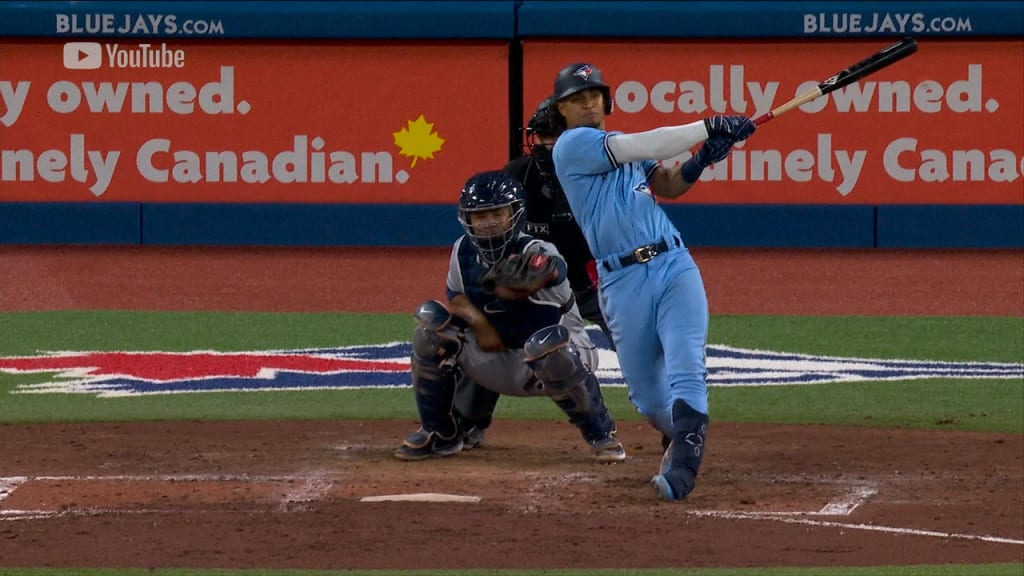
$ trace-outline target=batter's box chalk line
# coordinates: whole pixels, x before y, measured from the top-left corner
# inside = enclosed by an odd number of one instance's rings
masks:
[[[28,480],[28,477],[17,476],[19,477],[0,477],[0,502],[8,496],[21,484]]]
[[[845,493],[834,498],[817,512],[757,512],[722,510],[688,510],[690,515],[736,520],[742,519],[771,521],[812,526],[872,531],[900,534],[1011,544],[1024,545],[1024,540],[1012,539],[993,536],[965,534],[897,527],[892,527],[858,523],[858,524],[819,520],[813,517],[828,516],[849,516],[857,508],[879,492],[873,484],[855,484]]]
[[[744,519],[806,525],[810,526],[872,531],[949,539],[969,540],[1020,545],[1024,545],[1024,540],[1005,538],[993,536],[965,534],[866,524],[856,524],[817,520],[784,515],[777,513],[726,511],[707,511],[691,510],[689,514],[699,516],[734,520]]]
[[[812,526],[964,540],[980,541],[1024,546],[1024,540],[985,535],[978,535],[865,524],[846,523],[816,519],[823,516],[847,516],[877,493],[875,486],[868,484],[852,484],[849,490],[833,499],[818,511],[798,512],[754,512],[723,510],[686,510],[689,515],[735,520],[769,521]],[[197,475],[109,476],[18,476],[0,477],[0,503],[23,484],[31,480],[84,481],[229,481],[274,482],[304,480],[296,489],[285,496],[283,502],[306,503],[317,501],[331,486],[332,480],[325,475],[299,476],[209,475]],[[478,503],[482,499],[478,496],[437,493],[407,493],[362,497],[359,502],[413,502]],[[110,513],[125,514],[124,510],[8,510],[0,510],[0,521],[36,520],[75,515],[89,516]],[[180,513],[175,510],[136,510],[135,513]]]

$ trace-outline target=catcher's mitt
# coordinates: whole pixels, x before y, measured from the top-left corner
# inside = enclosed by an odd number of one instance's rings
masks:
[[[483,286],[486,291],[498,293],[498,297],[525,297],[538,290],[555,277],[557,270],[555,258],[541,252],[528,252],[521,255],[516,254],[510,255],[498,261],[483,277]]]

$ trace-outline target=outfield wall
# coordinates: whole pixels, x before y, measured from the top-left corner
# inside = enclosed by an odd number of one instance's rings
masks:
[[[616,108],[609,120],[611,130],[638,131],[719,113],[759,115],[906,34],[919,38],[918,54],[764,125],[726,161],[708,170],[692,193],[664,205],[691,246],[982,248],[1024,248],[1024,5],[1019,2],[635,2],[25,2],[0,2],[0,244],[57,244],[447,246],[460,232],[453,205],[462,182],[474,171],[500,167],[521,148],[520,129],[563,65],[582,60],[599,65],[613,86]]]

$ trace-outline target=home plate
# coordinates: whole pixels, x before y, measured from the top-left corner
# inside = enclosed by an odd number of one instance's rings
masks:
[[[435,502],[453,502],[474,503],[479,502],[481,498],[478,496],[469,496],[452,494],[432,493],[411,493],[409,494],[404,494],[373,496],[364,497],[359,500],[362,502]]]

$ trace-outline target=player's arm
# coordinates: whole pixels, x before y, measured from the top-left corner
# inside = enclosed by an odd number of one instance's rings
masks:
[[[708,138],[707,125],[703,120],[679,126],[663,127],[640,133],[608,135],[606,144],[609,154],[617,164],[622,164],[644,160],[663,160],[680,156]],[[681,174],[681,166],[666,167],[660,166],[648,174],[648,181],[655,195],[665,198],[676,198],[687,192],[698,179],[686,180]],[[699,177],[700,171],[695,174]]]
[[[475,306],[465,294],[460,293],[450,297],[449,308],[452,313],[466,322],[474,333],[478,344],[482,350],[490,352],[498,352],[506,349],[500,335],[481,310]]]
[[[696,154],[678,167],[660,167],[647,177],[655,195],[667,198],[676,198],[687,192],[698,179],[705,168],[725,158],[735,143],[748,137],[756,128],[748,117],[740,116],[715,116],[704,120],[680,126],[663,127],[641,133],[609,135],[606,145],[612,158],[619,163],[624,163],[647,159],[664,160],[679,156],[697,144],[704,143]]]
[[[659,197],[666,198],[678,198],[690,190],[697,180],[688,181],[683,178],[681,174],[682,165],[678,165],[670,167],[657,166],[648,177],[648,182],[654,194]]]

